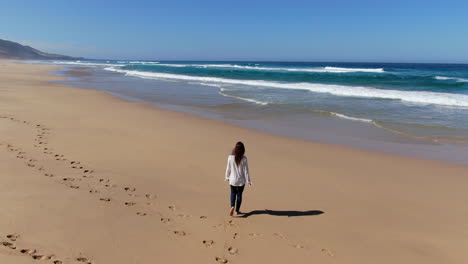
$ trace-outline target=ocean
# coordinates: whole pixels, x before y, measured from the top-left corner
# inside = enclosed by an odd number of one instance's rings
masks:
[[[51,64],[63,65],[62,74],[70,77],[69,83],[78,87],[97,89],[131,100],[154,104],[163,108],[194,113],[208,118],[221,119],[240,125],[288,136],[329,143],[335,143],[399,154],[403,153],[428,158],[435,156],[450,155],[452,160],[464,162],[464,150],[468,141],[468,64],[353,63],[319,62],[241,62],[227,61],[223,62],[165,61],[92,61],[55,61]],[[65,73],[77,71],[87,72],[80,75]],[[413,151],[416,145],[420,150]]]

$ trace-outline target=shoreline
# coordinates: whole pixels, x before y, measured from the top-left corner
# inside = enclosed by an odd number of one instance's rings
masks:
[[[101,91],[81,89],[49,82],[60,79],[48,73],[56,67],[12,64],[0,61],[1,129],[2,136],[0,158],[7,166],[3,167],[0,200],[6,216],[0,220],[1,236],[12,233],[21,235],[14,243],[20,248],[34,248],[43,254],[53,254],[65,263],[75,263],[80,256],[96,263],[151,263],[155,261],[178,263],[235,263],[302,263],[306,260],[324,263],[455,263],[468,261],[468,254],[463,250],[466,245],[468,212],[465,208],[468,166],[372,152],[336,145],[317,143],[265,133],[183,113],[159,109],[145,104],[129,102]],[[222,181],[227,155],[235,142],[240,138],[246,145],[254,186],[246,190],[242,211],[250,214],[245,218],[227,217],[228,186]],[[28,263],[32,258],[10,248],[0,248],[0,258],[9,259],[10,263]]]
[[[438,140],[422,135],[415,135],[389,127],[377,121],[365,122],[340,118],[338,113],[329,115],[317,114],[296,115],[279,118],[265,116],[257,118],[241,117],[244,113],[227,112],[222,110],[184,100],[180,102],[173,98],[192,96],[183,94],[179,95],[175,94],[172,98],[166,96],[166,91],[150,95],[153,97],[161,94],[162,99],[148,99],[119,89],[107,89],[105,82],[114,78],[112,86],[120,85],[115,82],[119,80],[126,84],[122,85],[130,87],[144,81],[148,86],[155,85],[155,87],[171,85],[171,82],[148,80],[144,80],[129,76],[124,76],[119,73],[108,72],[101,69],[81,66],[61,66],[54,74],[69,80],[57,82],[76,88],[101,91],[125,101],[141,103],[157,109],[185,113],[202,119],[218,121],[228,124],[272,135],[298,139],[309,142],[334,145],[376,153],[374,152],[404,157],[438,161],[468,165],[468,159],[462,158],[468,154],[468,149],[465,144],[457,142],[446,142],[442,139]],[[172,90],[178,88],[170,86]]]

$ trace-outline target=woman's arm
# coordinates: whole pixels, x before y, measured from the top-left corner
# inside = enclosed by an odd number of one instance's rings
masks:
[[[248,164],[247,157],[245,157],[244,175],[246,180],[249,185],[252,185],[252,183],[249,172],[249,168]]]
[[[230,156],[228,156],[227,165],[225,176],[225,181],[229,181],[229,179],[231,172],[230,160]]]

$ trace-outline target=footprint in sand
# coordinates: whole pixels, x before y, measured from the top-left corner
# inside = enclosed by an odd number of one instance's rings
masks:
[[[8,234],[10,235],[5,236],[12,241],[16,241],[20,236],[21,235],[13,234]]]
[[[54,177],[54,174],[46,173],[43,175],[49,177]]]
[[[143,212],[137,212],[136,214],[140,216],[146,216],[147,214]]]
[[[13,243],[9,242],[1,242],[2,245],[11,249],[16,249],[16,247]]]
[[[188,218],[192,216],[188,214],[187,214],[179,214],[176,216],[183,218]]]
[[[306,247],[300,244],[298,244],[292,243],[288,238],[287,240],[286,236],[280,233],[276,233],[272,234],[284,240],[291,246],[295,248],[300,249],[301,249]]]
[[[79,189],[80,187],[76,185],[70,185],[69,187],[73,189]]]
[[[88,264],[92,264],[91,260],[87,259],[89,258],[83,257],[79,257],[75,259],[77,260],[77,261]]]
[[[207,216],[201,216],[198,218],[203,219],[207,219]]]
[[[211,247],[214,243],[214,241],[212,240],[204,240],[202,241],[205,246],[207,247]]]
[[[157,198],[156,197],[156,195],[146,194],[145,197],[150,200],[151,199]]]
[[[211,227],[218,229],[216,228],[221,228],[225,225],[221,223],[219,224],[214,225]]]
[[[125,205],[128,206],[132,206],[136,204],[137,203],[131,202],[125,202]]]
[[[98,193],[98,190],[91,189],[90,191],[89,189],[89,193]]]
[[[20,249],[20,253],[24,254],[31,255],[35,254],[37,251],[38,250],[32,249],[22,249],[21,251]]]
[[[228,220],[230,221],[226,222],[226,226],[235,227],[237,227],[237,223],[236,225],[235,222],[232,220]]]
[[[63,261],[59,260],[56,260],[52,263],[55,264],[63,264]]]
[[[166,223],[165,224],[170,222],[172,220],[169,218],[164,218],[164,217],[160,219],[162,223]]]
[[[124,187],[124,190],[127,191],[132,192],[136,191],[136,188],[130,187]]]
[[[238,249],[234,247],[230,246],[227,248],[227,249],[230,254],[234,254],[233,255],[238,253]]]
[[[54,256],[52,255],[47,256],[45,255],[33,255],[32,258],[36,260],[48,260],[52,258]]]
[[[324,248],[320,250],[322,251],[321,252],[328,255],[328,256],[333,257],[335,256],[335,253],[331,250]]]
[[[215,257],[215,260],[219,263],[224,263],[222,264],[228,263],[228,260],[226,258],[222,257]]]
[[[173,211],[177,210],[176,209],[175,206],[171,205],[167,207],[169,208],[169,209]]]
[[[101,201],[109,202],[112,200],[109,198],[100,198]]]
[[[186,232],[177,230],[176,230],[172,232],[175,233],[173,234],[180,236],[186,236]]]
[[[233,239],[237,239],[241,236],[237,233],[234,233],[233,235]]]
[[[261,234],[255,233],[249,233],[248,236],[253,239],[257,238],[261,236]]]
[[[61,180],[66,181],[73,181],[76,179],[72,178],[64,178]]]
[[[105,182],[105,183],[109,183],[111,181],[108,179],[106,180],[102,178],[100,178],[99,181],[100,183]]]
[[[283,234],[279,233],[274,233],[274,235],[282,239],[286,239],[286,238]]]

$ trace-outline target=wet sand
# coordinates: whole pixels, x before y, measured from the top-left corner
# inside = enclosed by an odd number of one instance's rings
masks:
[[[0,221],[0,261],[11,263],[228,263],[422,263],[468,263],[468,211],[466,207],[468,166],[374,153],[330,144],[321,144],[267,134],[183,113],[161,110],[143,104],[127,102],[99,91],[78,89],[48,82],[59,78],[47,73],[58,68],[51,66],[15,64],[0,61],[0,161],[0,203],[2,210]],[[254,186],[246,189],[242,209],[246,217],[232,218],[228,216],[228,185],[223,181],[227,155],[238,139],[246,144]]]
[[[440,137],[436,139],[424,136],[435,132],[422,126],[409,133],[394,127],[397,124],[351,120],[331,115],[330,112],[291,111],[284,109],[280,112],[276,105],[271,107],[244,102],[238,99],[225,96],[218,86],[140,78],[125,75],[120,73],[110,72],[99,67],[66,66],[53,73],[59,76],[66,77],[67,81],[60,81],[59,83],[79,88],[102,91],[128,101],[146,103],[160,109],[189,113],[203,118],[223,121],[238,126],[277,135],[315,142],[339,145],[370,151],[402,156],[463,164],[468,165],[468,149],[466,145],[446,142]],[[442,135],[447,132],[440,131]]]

